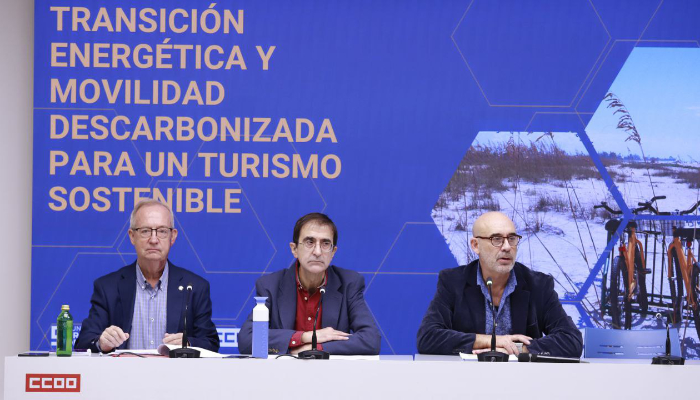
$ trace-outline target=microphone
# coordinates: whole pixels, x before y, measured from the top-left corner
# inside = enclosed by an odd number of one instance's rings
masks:
[[[187,330],[187,314],[188,308],[191,298],[192,290],[193,290],[191,282],[190,284],[188,284],[186,289],[187,291],[186,301],[184,309],[184,316],[183,321],[184,321],[182,342],[182,346],[183,348],[187,348],[188,343]]]
[[[315,317],[314,322],[312,336],[312,349],[310,350],[303,351],[298,354],[298,359],[329,359],[330,353],[318,349],[317,344],[317,331],[316,327],[319,313],[323,300],[323,296],[325,293],[325,287],[321,287],[319,290],[320,294],[320,299],[319,304],[317,308]]]
[[[528,362],[551,363],[587,363],[582,361],[578,358],[573,358],[559,357],[540,355],[528,353],[520,353],[518,356],[518,362]]]
[[[491,351],[496,351],[496,338],[495,325],[496,327],[495,321],[496,317],[495,308],[493,304],[492,285],[493,283],[491,277],[488,277],[486,283],[489,290],[489,294],[491,298],[490,305],[492,316],[493,327],[491,341]]]
[[[671,347],[670,330],[667,317],[666,322],[666,334],[665,351],[665,355],[661,356],[655,356],[652,360],[652,364],[665,365],[684,365],[685,360],[683,357],[675,356],[671,356]],[[662,314],[658,312],[655,316],[656,319],[660,321],[662,320]]]
[[[322,287],[320,290],[320,296],[319,307],[317,308],[314,323],[312,335],[312,348],[313,350],[317,350],[317,326],[316,328],[318,316],[322,305],[323,298],[323,294],[325,294],[325,288]]]
[[[193,290],[192,283],[188,283],[186,289],[186,298],[182,316],[183,326],[182,347],[177,349],[170,350],[169,354],[169,358],[200,358],[200,351],[195,349],[189,348],[187,346],[188,339],[187,332],[187,313],[189,304],[191,299],[191,295]],[[179,286],[178,288],[181,293],[183,290],[183,286]]]
[[[489,290],[489,294],[492,300],[490,303],[490,306],[493,318],[492,319],[492,325],[491,350],[487,352],[479,353],[477,356],[477,360],[481,362],[507,362],[509,358],[509,355],[501,352],[496,351],[496,331],[495,333],[496,325],[495,321],[496,319],[496,314],[494,308],[493,302],[492,287],[493,282],[491,277],[486,278],[486,284]]]

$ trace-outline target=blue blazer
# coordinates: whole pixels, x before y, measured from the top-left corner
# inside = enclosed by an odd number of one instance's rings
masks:
[[[476,334],[485,334],[485,299],[477,283],[477,259],[468,265],[440,271],[436,293],[420,325],[417,336],[417,345],[419,353],[442,354],[471,353]],[[580,358],[583,346],[582,335],[564,310],[553,287],[553,278],[549,275],[533,271],[521,264],[516,262],[514,269],[518,285],[510,296],[512,328],[513,334],[522,334],[534,338],[528,348],[532,353],[564,357]]]
[[[328,268],[326,291],[323,298],[322,321],[322,328],[329,327],[352,334],[348,341],[335,341],[323,343],[323,349],[331,354],[360,355],[375,355],[379,353],[381,344],[381,337],[375,321],[364,299],[364,278],[357,272],[332,266]],[[289,352],[288,345],[295,331],[297,293],[295,264],[289,268],[260,277],[256,283],[256,297],[267,297],[266,305],[270,311],[269,334],[269,354],[285,354]],[[238,343],[241,354],[252,354],[252,314],[251,312],[238,335]]]
[[[126,334],[131,331],[136,291],[136,262],[95,280],[89,315],[83,322],[75,347],[83,349],[89,348],[94,352],[98,351],[96,344],[104,329],[112,325],[119,326]],[[169,270],[167,300],[166,333],[177,333],[183,331],[182,313],[186,296],[185,290],[181,291],[177,288],[192,283],[193,288],[191,301],[187,316],[187,327],[189,343],[193,346],[215,351],[219,350],[219,339],[215,326],[211,320],[212,312],[209,283],[203,278],[187,270],[176,266],[169,262]],[[128,349],[128,340],[117,349]]]

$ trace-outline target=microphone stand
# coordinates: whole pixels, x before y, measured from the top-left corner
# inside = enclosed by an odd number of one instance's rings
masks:
[[[316,328],[319,311],[322,305],[323,299],[323,295],[325,292],[325,288],[321,287],[319,290],[321,296],[314,321],[312,336],[312,349],[310,350],[303,351],[298,354],[298,359],[329,359],[331,353],[325,352],[327,351],[318,350],[317,345],[317,337]]]
[[[177,349],[169,350],[169,358],[200,358],[200,351],[195,349],[189,348],[187,346],[188,339],[187,332],[187,317],[188,305],[190,301],[192,290],[192,284],[188,284],[187,291],[186,300],[183,313],[184,326],[183,330],[182,343],[182,347]],[[179,287],[180,291],[182,291],[182,286]]]
[[[509,354],[503,353],[496,350],[496,338],[495,325],[496,316],[493,304],[493,297],[491,288],[493,283],[490,277],[486,281],[489,290],[489,294],[491,298],[490,306],[493,318],[492,319],[493,327],[491,341],[491,350],[487,352],[484,352],[477,354],[477,360],[480,362],[507,362],[509,358]]]
[[[665,346],[665,355],[661,356],[655,356],[652,360],[652,364],[669,365],[684,365],[685,360],[683,357],[675,356],[671,355],[671,348],[670,331],[668,321],[668,317],[665,322],[666,322],[666,328],[667,334]],[[656,318],[661,320],[661,314],[657,312]]]

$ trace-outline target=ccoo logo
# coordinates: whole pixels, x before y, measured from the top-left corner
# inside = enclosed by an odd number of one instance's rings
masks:
[[[238,346],[237,336],[241,328],[223,328],[217,327],[217,332],[219,337],[220,343],[220,348],[237,348]]]
[[[26,374],[25,392],[80,392],[80,374]]]

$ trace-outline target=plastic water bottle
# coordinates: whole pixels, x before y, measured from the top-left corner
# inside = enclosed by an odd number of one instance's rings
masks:
[[[268,358],[268,342],[269,320],[269,311],[265,304],[267,297],[255,297],[256,305],[253,310],[253,329],[252,352],[252,356],[256,358]]]
[[[57,340],[56,355],[70,357],[72,353],[73,325],[73,319],[69,311],[69,305],[62,305],[60,314],[57,319]]]

